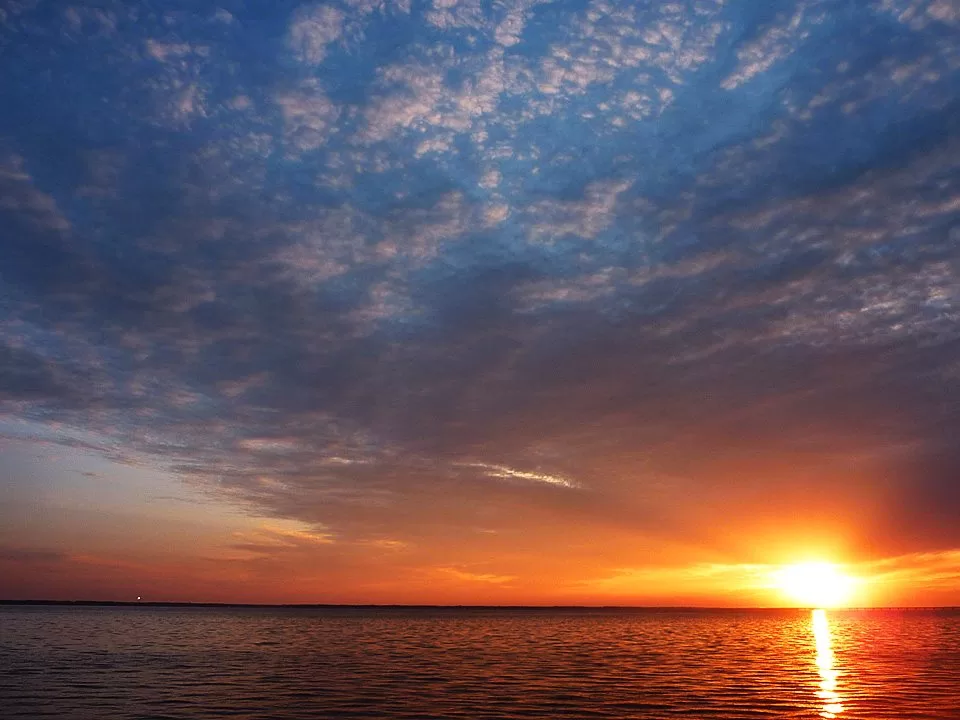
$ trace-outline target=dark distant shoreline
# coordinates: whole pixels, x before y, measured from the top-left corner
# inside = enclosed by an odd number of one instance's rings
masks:
[[[620,605],[599,606],[579,605],[438,605],[416,604],[370,604],[300,603],[296,604],[270,603],[229,603],[207,602],[157,601],[58,600],[0,600],[0,606],[120,607],[172,608],[271,609],[412,610],[480,610],[530,611],[562,610],[571,611],[626,611],[649,612],[759,612],[808,611],[813,608],[791,607],[720,607],[698,606],[642,606]],[[837,608],[838,611],[871,611],[960,610],[960,606],[905,606],[901,607],[865,607]]]
[[[759,609],[764,610],[788,610],[796,608],[754,608],[679,606],[599,606],[577,605],[443,605],[421,604],[356,604],[334,603],[231,603],[175,601],[110,601],[88,600],[0,600],[0,606],[19,605],[42,606],[95,606],[118,607],[169,607],[250,608],[305,609],[449,609],[453,610],[472,609],[547,610],[650,610],[691,611],[713,610],[730,611]]]

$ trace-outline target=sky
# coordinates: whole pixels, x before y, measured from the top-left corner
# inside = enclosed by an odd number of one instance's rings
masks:
[[[783,563],[828,559],[861,580],[861,605],[960,605],[960,310],[960,8],[949,0],[682,1],[396,0],[282,1],[8,0],[0,15],[0,598],[346,603],[777,605],[769,574]]]

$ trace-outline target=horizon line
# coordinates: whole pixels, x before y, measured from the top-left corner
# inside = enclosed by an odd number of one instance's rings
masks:
[[[309,609],[479,609],[524,610],[651,610],[714,611],[810,611],[820,609],[837,611],[888,610],[959,610],[960,605],[851,606],[845,607],[819,608],[808,606],[719,606],[697,605],[578,605],[556,604],[438,604],[378,603],[254,603],[232,602],[190,601],[106,600],[0,599],[0,606],[24,605],[29,606],[71,606],[174,607]]]

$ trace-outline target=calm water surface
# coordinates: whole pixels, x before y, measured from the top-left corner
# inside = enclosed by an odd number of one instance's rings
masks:
[[[425,720],[436,718],[839,718],[843,720],[934,718],[960,720],[960,611],[793,612],[500,610],[465,610],[84,608],[0,606],[0,717],[5,718],[402,718]]]

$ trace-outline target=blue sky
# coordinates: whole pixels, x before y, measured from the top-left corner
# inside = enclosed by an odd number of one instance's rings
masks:
[[[772,561],[806,546],[869,562],[959,548],[958,287],[960,10],[945,0],[618,3],[452,0],[381,2],[20,2],[0,9],[0,406],[5,444],[0,456],[8,497],[50,497],[36,488],[73,486],[72,506],[111,497],[136,516],[151,516],[145,497],[175,497],[158,526],[203,507],[227,545],[258,566],[285,567],[275,544],[235,541],[255,523],[280,523],[323,540],[309,567],[359,598],[367,574],[337,576],[338,569],[405,547],[397,582],[430,568],[528,599],[537,580],[536,559],[559,569],[570,556],[588,570],[567,584],[663,563]],[[31,552],[66,551],[52,524],[39,520],[1,538],[28,583]],[[106,490],[85,467],[104,462],[118,479]],[[34,446],[44,471],[22,470]]]

